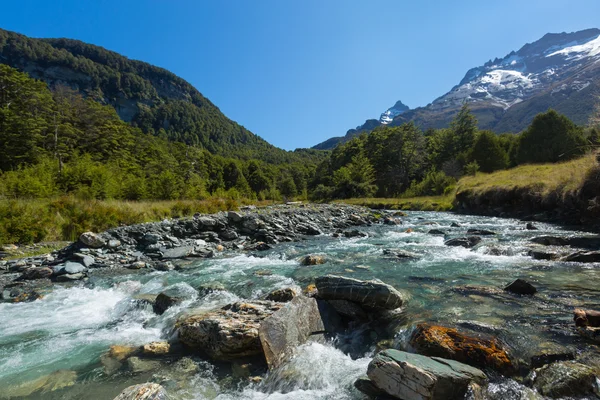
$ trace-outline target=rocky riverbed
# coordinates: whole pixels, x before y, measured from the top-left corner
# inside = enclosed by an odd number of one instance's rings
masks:
[[[466,398],[477,399],[595,398],[600,360],[597,343],[600,332],[599,297],[600,239],[596,236],[543,224],[506,219],[423,212],[397,213],[340,205],[284,205],[117,228],[103,233],[84,233],[77,242],[46,256],[0,262],[0,316],[4,322],[0,327],[0,398],[101,399],[259,399],[270,398],[309,399],[412,398],[435,399]]]

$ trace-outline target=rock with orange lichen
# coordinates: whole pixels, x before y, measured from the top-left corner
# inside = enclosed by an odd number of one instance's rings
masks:
[[[489,368],[506,374],[515,372],[514,366],[507,352],[496,338],[488,339],[463,334],[456,329],[427,324],[419,324],[416,329],[411,338],[411,344],[418,353],[432,357],[441,357],[454,360],[480,368]]]

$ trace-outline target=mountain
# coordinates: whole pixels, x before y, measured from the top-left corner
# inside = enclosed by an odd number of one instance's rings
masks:
[[[398,125],[412,120],[423,129],[447,127],[465,101],[479,120],[479,128],[492,130],[498,133],[509,132],[518,132],[526,128],[537,114],[553,108],[567,116],[578,124],[586,124],[600,93],[600,29],[588,29],[572,33],[547,34],[537,41],[525,45],[517,51],[512,52],[500,59],[491,60],[483,65],[469,70],[461,81],[447,93],[426,106],[404,111],[393,116],[393,111],[388,114],[391,109],[383,113],[380,120],[382,124]],[[352,131],[368,131],[363,125]],[[328,149],[320,144],[314,148]],[[368,125],[373,126],[370,119]]]
[[[70,39],[35,39],[16,33],[0,29],[0,62],[27,73],[32,77],[47,82],[51,88],[61,85],[70,87],[103,104],[111,105],[123,120],[141,128],[145,132],[171,140],[205,148],[214,154],[245,159],[253,158],[275,163],[288,162],[302,156],[305,152],[288,152],[277,148],[225,116],[211,101],[185,80],[166,70],[141,61],[131,60],[124,56],[101,47]]]

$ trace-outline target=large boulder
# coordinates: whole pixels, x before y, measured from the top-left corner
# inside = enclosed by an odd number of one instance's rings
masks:
[[[510,373],[514,372],[514,368],[507,352],[496,339],[486,339],[467,335],[451,328],[427,324],[419,324],[411,337],[410,343],[418,353],[429,356],[446,358],[462,362],[480,368],[489,368],[504,373]]]
[[[114,400],[167,400],[168,396],[166,391],[161,385],[154,383],[146,383],[128,387],[121,392]]]
[[[556,398],[563,397],[571,397],[598,394],[596,371],[591,367],[572,361],[567,361],[546,365],[534,371],[530,377],[533,383],[534,388],[540,393],[545,396]]]
[[[505,287],[504,290],[513,293],[523,295],[532,295],[536,293],[537,289],[533,285],[526,281],[519,278],[514,281]]]
[[[487,379],[485,374],[480,370],[456,361],[430,357],[393,350],[384,350],[376,355],[368,367],[367,374],[374,387],[381,390],[394,398],[408,400],[444,400],[463,399],[471,383],[480,383]]]
[[[307,341],[314,334],[322,334],[325,330],[316,300],[303,296],[297,296],[280,309],[262,321],[259,328],[259,336],[267,363],[270,368],[275,368],[288,359],[294,354],[296,348]]]
[[[378,280],[363,281],[355,279],[332,275],[315,278],[315,283],[318,293],[318,297],[325,300],[345,300],[353,302],[365,307],[390,310],[398,308],[402,306],[404,302],[404,295],[393,287]]]
[[[214,311],[186,316],[178,322],[178,335],[181,342],[190,347],[206,354],[214,360],[230,361],[244,357],[261,355],[263,351],[259,335],[259,330],[261,322],[281,308],[283,304],[266,301],[255,301],[251,302],[236,302]]]

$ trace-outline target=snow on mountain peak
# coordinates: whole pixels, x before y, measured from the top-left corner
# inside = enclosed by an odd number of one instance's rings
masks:
[[[577,60],[586,57],[592,57],[600,55],[600,35],[594,39],[585,43],[566,47],[560,50],[553,52],[545,57],[550,57],[560,55],[565,56],[567,60]]]
[[[397,101],[395,105],[387,110],[381,114],[379,121],[383,124],[388,124],[392,122],[395,117],[411,109],[402,103],[402,101]]]

